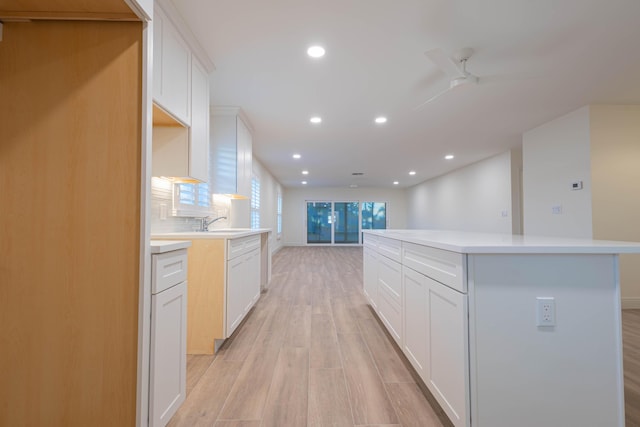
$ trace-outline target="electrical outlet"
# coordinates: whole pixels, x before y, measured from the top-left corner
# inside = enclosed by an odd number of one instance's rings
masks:
[[[555,299],[552,297],[536,297],[537,305],[537,321],[535,325],[545,327],[552,327],[556,325],[555,304]]]

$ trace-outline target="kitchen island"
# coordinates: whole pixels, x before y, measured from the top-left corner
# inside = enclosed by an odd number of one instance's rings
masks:
[[[258,300],[262,290],[267,288],[271,272],[271,262],[269,246],[270,229],[216,229],[206,232],[184,232],[152,234],[152,238],[167,240],[191,240],[188,257],[187,354],[213,354],[235,330]]]
[[[505,427],[550,426],[624,426],[624,409],[618,253],[640,253],[640,243],[616,242],[431,230],[382,230],[364,232],[364,293],[380,319],[423,381],[455,426]]]

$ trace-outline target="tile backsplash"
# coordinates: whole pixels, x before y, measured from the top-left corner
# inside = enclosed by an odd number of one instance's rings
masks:
[[[212,217],[226,216],[227,219],[220,220],[211,225],[209,229],[220,228],[229,228],[231,223],[230,208],[230,201],[227,197],[220,195],[213,195],[211,211],[203,214],[197,217],[180,217],[172,216],[173,190],[173,183],[169,180],[152,176],[151,191],[151,234],[177,232],[191,232],[199,229],[201,223],[200,218],[208,215]]]

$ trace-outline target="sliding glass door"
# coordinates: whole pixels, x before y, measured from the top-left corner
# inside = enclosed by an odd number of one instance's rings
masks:
[[[307,202],[307,244],[361,244],[361,229],[386,229],[387,219],[387,204],[383,202],[361,202],[356,201],[338,202]]]
[[[332,225],[333,221],[332,206],[332,202],[307,202],[307,244],[328,244],[332,243]]]
[[[334,202],[334,244],[359,244],[359,202]]]

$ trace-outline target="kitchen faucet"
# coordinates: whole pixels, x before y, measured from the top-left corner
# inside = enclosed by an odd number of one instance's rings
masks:
[[[201,231],[205,232],[210,230],[208,230],[209,225],[210,225],[215,222],[222,219],[227,219],[227,217],[225,216],[215,218],[209,221],[208,220],[209,216],[208,216],[206,217],[201,218],[201,227],[200,231]]]

